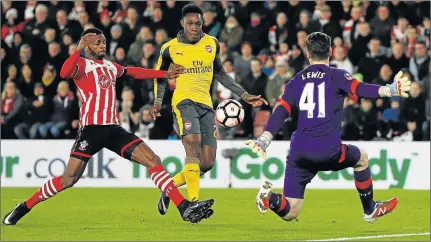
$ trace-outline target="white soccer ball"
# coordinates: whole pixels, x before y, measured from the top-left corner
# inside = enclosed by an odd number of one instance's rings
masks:
[[[242,106],[238,101],[231,99],[227,99],[223,101],[217,106],[216,113],[216,118],[219,123],[223,126],[227,128],[232,128],[237,126],[243,121],[244,117],[244,110]]]

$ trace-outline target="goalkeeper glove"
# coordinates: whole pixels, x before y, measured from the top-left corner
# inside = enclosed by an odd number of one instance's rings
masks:
[[[266,160],[267,156],[266,154],[266,150],[269,145],[271,142],[270,138],[267,137],[263,135],[261,136],[260,136],[255,140],[251,140],[251,139],[246,141],[245,144],[249,146],[251,150],[259,156],[259,158]]]
[[[400,70],[395,77],[394,80],[395,81],[391,84],[387,84],[385,87],[385,95],[388,97],[396,96],[400,96],[405,98],[409,97],[408,91],[410,91],[411,82],[408,77],[402,77],[403,73]]]

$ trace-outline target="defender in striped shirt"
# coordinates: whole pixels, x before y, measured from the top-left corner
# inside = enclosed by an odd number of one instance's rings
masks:
[[[106,48],[106,40],[102,31],[96,28],[91,28],[83,31],[77,51],[65,61],[60,74],[62,78],[73,78],[83,99],[83,103],[80,109],[80,130],[73,146],[65,173],[61,176],[55,177],[48,181],[26,201],[19,204],[4,217],[3,223],[7,225],[14,225],[37,204],[50,198],[59,192],[71,187],[77,182],[83,173],[90,158],[102,149],[106,148],[131,161],[137,162],[147,167],[151,178],[159,189],[173,200],[177,207],[183,220],[193,223],[197,223],[213,214],[211,207],[214,202],[213,199],[195,202],[190,202],[181,195],[170,176],[164,169],[159,158],[143,141],[133,134],[126,131],[119,125],[115,89],[116,80],[126,75],[130,76],[136,79],[163,78],[176,78],[183,71],[182,67],[174,64],[168,71],[153,70],[136,67],[124,67],[116,63],[104,59]],[[83,49],[86,53],[85,57],[80,57],[80,53]]]

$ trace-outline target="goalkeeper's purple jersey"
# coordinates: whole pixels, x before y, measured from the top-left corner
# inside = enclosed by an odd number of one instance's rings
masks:
[[[291,148],[307,151],[316,151],[341,147],[341,122],[344,98],[347,94],[351,93],[355,94],[359,82],[351,76],[348,72],[322,64],[313,64],[299,73],[286,85],[284,93],[282,97],[282,104],[290,113],[290,107],[294,106],[298,108],[298,126],[291,139]]]

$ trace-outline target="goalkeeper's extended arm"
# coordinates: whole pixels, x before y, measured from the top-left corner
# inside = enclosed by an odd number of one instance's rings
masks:
[[[348,93],[352,93],[361,97],[370,98],[388,97],[397,96],[408,97],[408,94],[406,92],[410,90],[410,86],[411,82],[409,81],[407,77],[402,78],[403,73],[401,71],[396,74],[393,84],[388,84],[384,86],[377,85],[364,83],[360,82],[352,77],[348,77],[348,82],[342,82],[341,87],[344,90]]]

